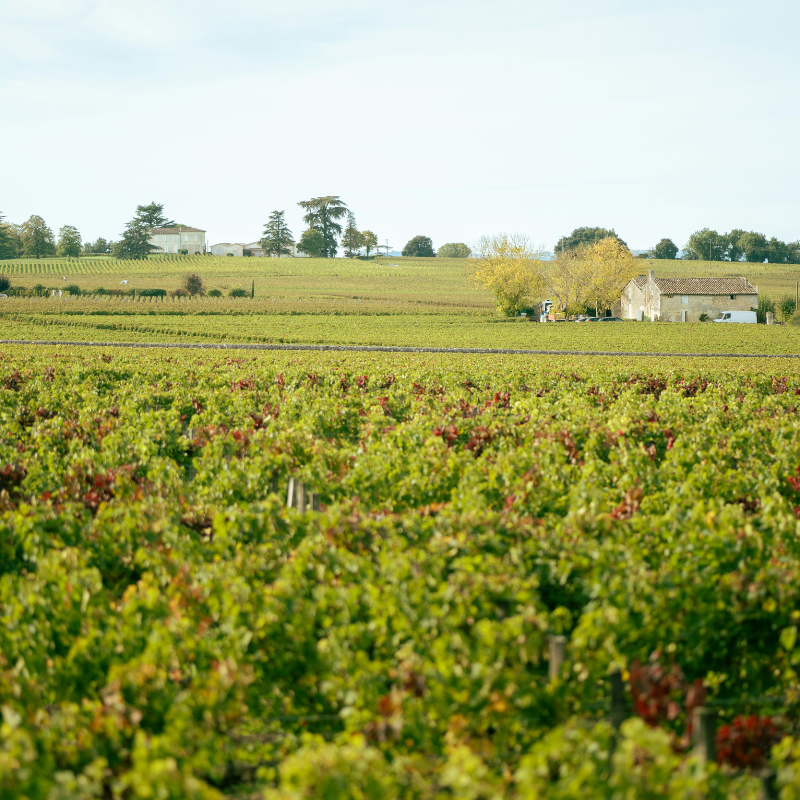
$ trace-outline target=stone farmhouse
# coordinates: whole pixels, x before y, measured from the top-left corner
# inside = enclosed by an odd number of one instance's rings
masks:
[[[248,243],[219,243],[211,246],[211,252],[213,255],[224,256],[230,255],[240,257],[244,256],[245,251],[249,251],[250,255],[254,257],[263,257],[264,254],[259,241]],[[281,256],[282,258],[289,257],[304,257],[304,254],[298,254],[296,247],[293,243],[290,248],[292,253],[287,256]]]
[[[178,226],[180,227],[158,228],[152,229],[149,242],[157,248],[160,253],[177,253],[185,249],[191,255],[205,252],[206,246],[205,237],[206,231],[192,227]]]
[[[648,274],[635,277],[623,289],[620,300],[619,316],[625,319],[641,319],[645,316],[654,321],[697,322],[704,313],[711,319],[720,317],[723,311],[756,309],[758,304],[758,290],[745,277],[731,278],[656,278],[654,270],[650,270]]]

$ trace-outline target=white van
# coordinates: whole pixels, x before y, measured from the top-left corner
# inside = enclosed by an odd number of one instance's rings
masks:
[[[713,320],[715,322],[738,323],[757,323],[757,315],[755,311],[727,311],[722,313],[720,318]]]

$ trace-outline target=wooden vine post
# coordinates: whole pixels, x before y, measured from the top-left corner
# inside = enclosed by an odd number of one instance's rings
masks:
[[[286,503],[287,507],[296,509],[302,511],[320,511],[321,505],[320,494],[308,491],[304,483],[294,478],[290,478],[287,490],[287,499]]]
[[[567,641],[565,636],[556,636],[554,635],[549,637],[548,645],[549,655],[549,678],[551,681],[558,677],[565,658]]]
[[[716,713],[714,710],[706,707],[699,707],[693,710],[692,722],[694,745],[694,751],[700,761],[705,762],[715,762]]]
[[[622,675],[620,671],[616,671],[610,675],[611,693],[611,722],[614,728],[618,730],[627,715],[625,706]]]

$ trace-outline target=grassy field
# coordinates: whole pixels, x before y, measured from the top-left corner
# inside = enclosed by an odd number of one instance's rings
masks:
[[[648,324],[626,323],[595,325],[537,325],[497,317],[490,294],[471,284],[461,259],[378,259],[371,261],[292,259],[244,259],[213,257],[155,257],[143,262],[120,262],[110,258],[94,257],[71,261],[55,259],[6,261],[0,268],[16,286],[57,288],[75,283],[84,291],[120,288],[121,280],[129,281],[123,288],[177,288],[188,270],[201,272],[207,289],[255,288],[255,299],[181,299],[88,297],[11,299],[0,304],[0,339],[25,339],[223,342],[475,347],[660,352],[800,353],[800,331],[788,327]],[[664,276],[744,274],[763,292],[775,297],[792,292],[800,271],[795,266],[666,261],[642,262],[642,271],[651,267]]]

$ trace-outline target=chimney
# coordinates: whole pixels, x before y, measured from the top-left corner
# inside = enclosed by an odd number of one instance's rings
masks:
[[[655,278],[655,274],[654,270],[649,270],[648,273],[648,282],[652,282]]]

